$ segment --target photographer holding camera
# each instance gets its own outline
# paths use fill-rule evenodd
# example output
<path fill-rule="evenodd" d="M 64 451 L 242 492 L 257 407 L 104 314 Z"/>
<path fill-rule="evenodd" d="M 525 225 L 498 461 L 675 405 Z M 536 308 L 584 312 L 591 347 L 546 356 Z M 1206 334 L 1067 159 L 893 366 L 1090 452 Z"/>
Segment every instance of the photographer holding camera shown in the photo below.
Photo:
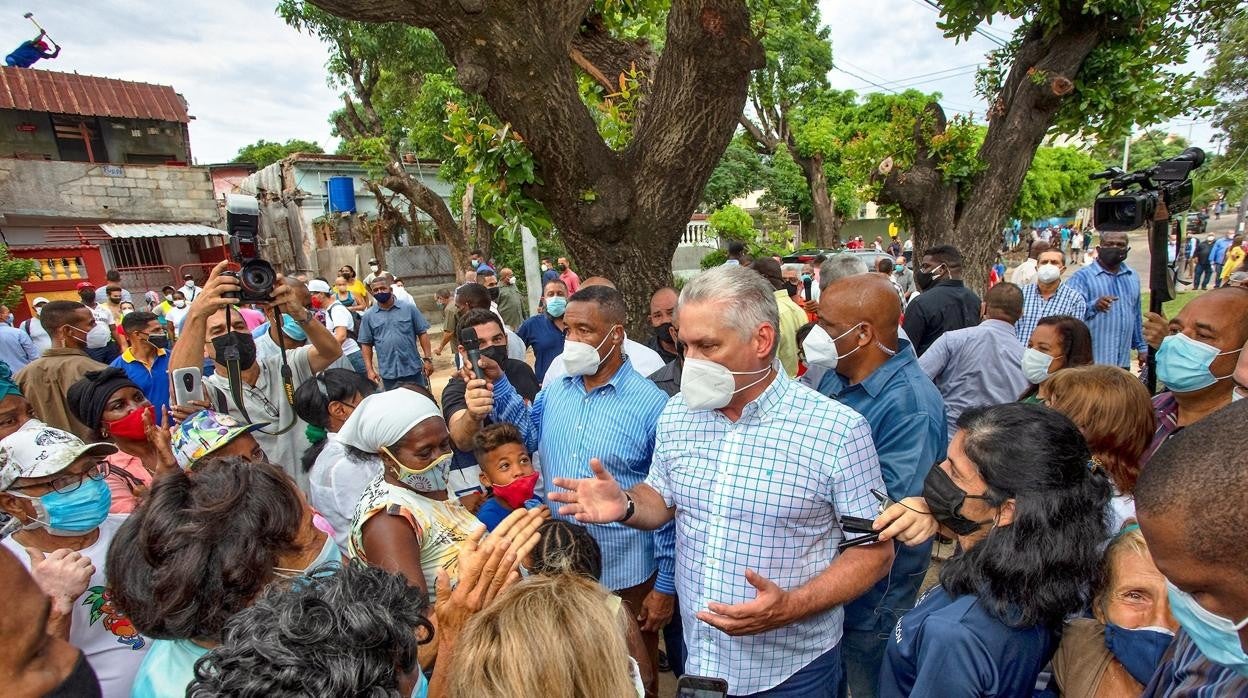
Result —
<path fill-rule="evenodd" d="M 280 465 L 307 492 L 307 475 L 299 465 L 301 455 L 310 445 L 304 432 L 306 425 L 298 418 L 286 392 L 282 372 L 284 362 L 289 365 L 293 389 L 328 367 L 342 355 L 339 342 L 300 302 L 294 289 L 278 274 L 271 293 L 273 301 L 263 304 L 270 310 L 276 308 L 292 317 L 307 334 L 308 345 L 260 359 L 256 358 L 254 340 L 236 306 L 242 287 L 239 278 L 226 272 L 227 260 L 217 264 L 187 316 L 170 362 L 170 371 L 201 366 L 203 357 L 213 359 L 215 375 L 203 379 L 210 404 L 198 405 L 204 408 L 213 407 L 243 422 L 268 424 L 265 428 L 252 432 L 271 462 Z M 227 353 L 237 347 L 240 385 L 230 385 Z M 241 409 L 235 396 L 242 395 Z"/>

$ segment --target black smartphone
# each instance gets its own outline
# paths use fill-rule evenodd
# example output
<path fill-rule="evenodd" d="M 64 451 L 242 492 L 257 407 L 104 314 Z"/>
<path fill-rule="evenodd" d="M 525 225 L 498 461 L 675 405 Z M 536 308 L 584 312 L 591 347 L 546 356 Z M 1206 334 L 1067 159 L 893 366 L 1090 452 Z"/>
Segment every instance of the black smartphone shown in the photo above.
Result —
<path fill-rule="evenodd" d="M 678 698 L 725 698 L 728 694 L 728 685 L 726 679 L 689 675 L 683 675 L 678 682 Z"/>
<path fill-rule="evenodd" d="M 864 518 L 849 516 L 842 516 L 840 519 L 841 527 L 843 531 L 855 533 L 874 533 L 872 526 L 873 520 Z"/>

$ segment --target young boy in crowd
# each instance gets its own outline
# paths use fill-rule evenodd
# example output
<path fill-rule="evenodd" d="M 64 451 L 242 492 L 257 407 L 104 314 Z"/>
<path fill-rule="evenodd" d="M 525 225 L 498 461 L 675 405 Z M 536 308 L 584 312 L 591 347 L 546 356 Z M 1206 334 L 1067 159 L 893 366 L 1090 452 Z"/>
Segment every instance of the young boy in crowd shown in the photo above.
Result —
<path fill-rule="evenodd" d="M 490 532 L 513 510 L 522 507 L 528 509 L 544 504 L 541 499 L 533 494 L 540 475 L 533 468 L 531 455 L 525 445 L 522 435 L 517 427 L 509 423 L 497 423 L 482 428 L 475 438 L 475 454 L 480 467 L 480 480 L 490 494 L 475 514 Z"/>

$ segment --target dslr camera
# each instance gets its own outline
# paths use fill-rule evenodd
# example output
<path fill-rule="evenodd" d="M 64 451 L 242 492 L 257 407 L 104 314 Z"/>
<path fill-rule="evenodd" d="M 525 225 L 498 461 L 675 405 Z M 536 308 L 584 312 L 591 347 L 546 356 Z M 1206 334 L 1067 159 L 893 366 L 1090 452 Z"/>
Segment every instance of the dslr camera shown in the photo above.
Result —
<path fill-rule="evenodd" d="M 276 273 L 272 265 L 259 257 L 258 228 L 260 213 L 257 199 L 252 196 L 228 194 L 226 207 L 227 229 L 230 235 L 230 255 L 241 268 L 238 272 L 224 272 L 238 278 L 241 289 L 236 295 L 240 303 L 268 302 L 273 300 L 272 294 L 276 280 Z"/>
<path fill-rule="evenodd" d="M 1094 224 L 1099 231 L 1127 231 L 1134 230 L 1152 221 L 1160 201 L 1164 204 L 1170 218 L 1191 208 L 1193 185 L 1189 174 L 1204 162 L 1205 152 L 1192 146 L 1173 158 L 1156 163 L 1153 167 L 1128 173 L 1116 167 L 1091 175 L 1091 179 L 1108 179 L 1094 202 Z M 1117 195 L 1106 195 L 1111 190 L 1119 190 Z"/>

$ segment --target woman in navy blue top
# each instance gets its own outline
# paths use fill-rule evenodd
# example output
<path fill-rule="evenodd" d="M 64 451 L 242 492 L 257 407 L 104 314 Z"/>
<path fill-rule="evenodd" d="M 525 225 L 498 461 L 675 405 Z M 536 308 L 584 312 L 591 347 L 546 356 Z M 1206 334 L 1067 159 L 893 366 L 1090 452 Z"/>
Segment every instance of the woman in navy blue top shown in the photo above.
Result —
<path fill-rule="evenodd" d="M 940 585 L 929 591 L 896 625 L 881 668 L 879 696 L 1031 696 L 1038 675 L 1056 649 L 1057 633 L 1065 617 L 1086 607 L 1099 564 L 1099 547 L 1107 537 L 1105 515 L 1111 491 L 1106 474 L 1091 463 L 1088 447 L 1076 426 L 1066 417 L 1041 405 L 1013 403 L 963 412 L 946 461 L 932 468 L 925 482 L 923 500 L 911 499 L 899 506 L 924 502 L 943 530 L 954 535 L 960 550 L 941 568 Z"/>

